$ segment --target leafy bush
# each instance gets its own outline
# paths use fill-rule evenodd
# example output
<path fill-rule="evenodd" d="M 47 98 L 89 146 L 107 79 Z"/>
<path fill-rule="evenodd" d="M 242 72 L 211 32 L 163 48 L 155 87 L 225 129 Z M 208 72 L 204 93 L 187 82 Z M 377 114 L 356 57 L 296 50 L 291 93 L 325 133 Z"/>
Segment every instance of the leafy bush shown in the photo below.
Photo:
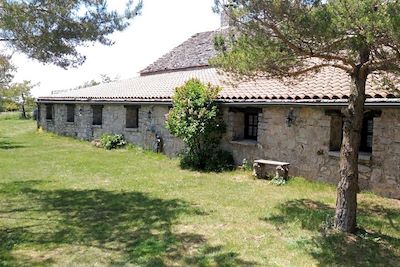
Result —
<path fill-rule="evenodd" d="M 212 84 L 205 85 L 195 78 L 187 82 L 181 87 L 177 88 L 173 98 L 173 106 L 168 115 L 166 126 L 173 135 L 183 140 L 187 149 L 181 157 L 181 167 L 186 168 L 210 171 L 219 171 L 233 167 L 232 155 L 228 156 L 229 152 L 224 152 L 218 149 L 219 143 L 226 129 L 225 123 L 223 122 L 222 115 L 215 101 L 221 88 L 210 85 Z"/>
<path fill-rule="evenodd" d="M 231 170 L 233 169 L 235 165 L 233 156 L 230 152 L 223 150 L 216 150 L 211 152 L 211 154 L 206 155 L 206 163 L 205 170 L 208 171 L 213 171 L 218 172 L 227 170 Z"/>
<path fill-rule="evenodd" d="M 253 168 L 251 164 L 251 162 L 250 164 L 246 158 L 244 158 L 242 162 L 242 164 L 241 168 L 246 171 L 251 171 Z"/>
<path fill-rule="evenodd" d="M 126 142 L 123 136 L 124 135 L 119 135 L 117 134 L 113 135 L 107 134 L 103 134 L 100 139 L 100 140 L 102 147 L 103 147 L 108 150 L 114 149 L 122 147 L 126 145 Z"/>
<path fill-rule="evenodd" d="M 202 170 L 212 172 L 219 172 L 233 169 L 235 165 L 233 157 L 231 153 L 227 151 L 218 149 L 214 149 L 200 154 L 191 153 L 187 151 L 180 156 L 180 164 L 181 168 L 186 169 Z"/>
<path fill-rule="evenodd" d="M 284 178 L 280 177 L 274 177 L 270 182 L 271 184 L 279 186 L 285 185 L 287 182 Z"/>

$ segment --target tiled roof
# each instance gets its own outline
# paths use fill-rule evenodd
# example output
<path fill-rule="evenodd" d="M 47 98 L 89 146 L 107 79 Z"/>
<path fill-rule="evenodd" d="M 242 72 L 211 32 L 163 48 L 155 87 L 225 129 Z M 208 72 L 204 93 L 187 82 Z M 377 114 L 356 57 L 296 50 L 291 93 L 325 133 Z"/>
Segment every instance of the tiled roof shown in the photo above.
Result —
<path fill-rule="evenodd" d="M 320 72 L 309 76 L 303 80 L 295 84 L 285 84 L 277 80 L 269 79 L 258 79 L 250 81 L 244 81 L 237 83 L 233 82 L 228 76 L 221 74 L 214 68 L 203 68 L 192 70 L 178 71 L 142 76 L 126 80 L 80 89 L 60 91 L 48 97 L 40 97 L 38 101 L 51 100 L 84 100 L 131 101 L 170 101 L 176 87 L 183 85 L 186 81 L 192 78 L 197 78 L 203 82 L 221 86 L 223 89 L 220 94 L 219 99 L 226 102 L 254 102 L 262 100 L 281 101 L 322 100 L 328 100 L 347 99 L 349 94 L 351 83 L 349 76 L 344 72 L 338 69 L 327 67 Z M 366 92 L 368 98 L 381 99 L 395 98 L 400 96 L 387 90 L 380 89 L 379 84 L 369 79 Z"/>
<path fill-rule="evenodd" d="M 211 31 L 199 33 L 196 34 L 180 45 L 176 47 L 153 63 L 141 71 L 140 70 L 141 75 L 146 75 L 157 72 L 162 72 L 174 70 L 198 67 L 209 66 L 208 60 L 215 56 L 216 52 L 214 49 L 214 44 L 213 40 L 215 35 L 220 34 L 224 32 L 224 30 L 219 30 L 215 31 Z"/>

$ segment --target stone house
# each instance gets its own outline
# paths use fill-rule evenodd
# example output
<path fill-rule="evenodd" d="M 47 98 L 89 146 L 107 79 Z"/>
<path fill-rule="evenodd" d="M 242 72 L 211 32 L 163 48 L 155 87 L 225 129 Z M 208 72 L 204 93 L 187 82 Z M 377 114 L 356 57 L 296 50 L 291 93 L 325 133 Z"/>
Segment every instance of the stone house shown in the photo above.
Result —
<path fill-rule="evenodd" d="M 198 33 L 174 49 L 140 72 L 139 77 L 81 89 L 56 91 L 49 96 L 38 97 L 39 115 L 39 123 L 45 130 L 82 139 L 91 140 L 105 133 L 114 133 L 123 134 L 128 141 L 148 149 L 153 149 L 157 135 L 163 139 L 162 151 L 168 155 L 175 155 L 183 149 L 182 142 L 172 136 L 165 127 L 166 116 L 172 104 L 171 99 L 175 88 L 192 78 L 197 78 L 204 82 L 223 87 L 218 99 L 227 125 L 227 131 L 220 146 L 233 153 L 235 160 L 239 165 L 245 158 L 249 161 L 260 158 L 291 162 L 290 175 L 299 175 L 314 180 L 337 183 L 339 166 L 339 152 L 341 141 L 342 118 L 340 110 L 346 105 L 351 82 L 347 74 L 339 70 L 327 67 L 320 72 L 292 85 L 284 84 L 276 80 L 259 79 L 232 84 L 227 76 L 219 72 L 208 64 L 208 60 L 214 56 L 213 41 L 215 35 L 226 30 L 222 28 L 215 31 Z M 400 96 L 386 91 L 370 80 L 367 87 L 366 113 L 363 128 L 359 170 L 360 174 L 359 181 L 362 189 L 370 190 L 382 195 L 400 199 Z"/>

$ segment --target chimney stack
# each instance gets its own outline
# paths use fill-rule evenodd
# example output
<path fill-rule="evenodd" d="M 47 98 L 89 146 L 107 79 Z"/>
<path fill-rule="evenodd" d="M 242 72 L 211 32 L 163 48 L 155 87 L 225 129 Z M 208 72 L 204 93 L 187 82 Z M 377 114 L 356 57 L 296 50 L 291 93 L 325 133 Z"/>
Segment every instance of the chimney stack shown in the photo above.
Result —
<path fill-rule="evenodd" d="M 232 8 L 235 6 L 232 4 L 226 4 L 223 7 L 222 11 L 221 9 L 221 28 L 229 27 L 234 26 L 234 20 L 232 17 Z"/>

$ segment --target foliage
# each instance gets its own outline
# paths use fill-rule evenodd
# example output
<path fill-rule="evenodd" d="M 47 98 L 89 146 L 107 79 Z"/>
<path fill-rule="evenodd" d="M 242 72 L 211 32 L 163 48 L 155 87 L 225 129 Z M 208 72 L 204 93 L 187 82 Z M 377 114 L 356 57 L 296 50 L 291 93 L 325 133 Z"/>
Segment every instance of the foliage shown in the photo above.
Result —
<path fill-rule="evenodd" d="M 209 84 L 204 86 L 199 80 L 193 79 L 188 81 L 181 87 L 177 88 L 173 100 L 173 106 L 168 115 L 166 126 L 174 136 L 182 139 L 186 146 L 186 150 L 182 156 L 181 167 L 188 167 L 201 170 L 214 171 L 220 171 L 227 168 L 231 168 L 232 163 L 231 156 L 228 156 L 228 152 L 223 152 L 218 149 L 219 143 L 222 136 L 226 129 L 221 113 L 215 101 L 220 89 Z"/>
<path fill-rule="evenodd" d="M 106 74 L 101 74 L 100 76 L 100 80 L 98 79 L 93 79 L 89 81 L 84 82 L 82 85 L 78 86 L 75 88 L 73 89 L 78 89 L 90 87 L 102 84 L 113 82 L 119 80 L 119 77 L 117 76 L 113 78 Z"/>
<path fill-rule="evenodd" d="M 242 166 L 241 166 L 243 170 L 250 171 L 254 168 L 253 167 L 249 161 L 245 158 L 244 158 L 242 162 Z"/>
<path fill-rule="evenodd" d="M 272 184 L 277 186 L 281 186 L 286 184 L 287 182 L 284 178 L 280 177 L 273 177 L 270 182 Z"/>
<path fill-rule="evenodd" d="M 12 84 L 8 87 L 0 88 L 0 111 L 22 111 L 22 118 L 28 118 L 28 112 L 34 111 L 35 105 L 34 98 L 31 93 L 31 89 L 36 85 L 32 85 L 30 81 L 23 81 L 25 82 Z"/>
<path fill-rule="evenodd" d="M 218 149 L 211 149 L 213 150 L 208 150 L 201 154 L 200 155 L 188 152 L 183 153 L 180 157 L 180 164 L 181 168 L 186 169 L 202 170 L 210 172 L 218 172 L 230 170 L 234 169 L 235 164 L 233 157 L 231 153 L 227 151 Z"/>
<path fill-rule="evenodd" d="M 119 148 L 125 146 L 127 142 L 125 140 L 123 136 L 124 135 L 114 134 L 115 135 L 107 134 L 103 134 L 100 139 L 100 140 L 102 147 L 103 147 L 108 150 Z"/>
<path fill-rule="evenodd" d="M 137 15 L 140 11 L 142 6 L 142 0 L 135 5 L 132 0 L 127 1 L 125 12 L 121 14 L 116 11 L 109 10 L 107 0 L 101 0 L 97 1 L 89 0 L 53 0 L 49 1 L 35 0 L 24 1 L 20 0 L 1 0 L 0 35 L 0 40 L 7 43 L 9 47 L 25 54 L 29 57 L 44 63 L 51 63 L 65 68 L 82 64 L 86 58 L 80 54 L 76 48 L 78 46 L 93 42 L 99 42 L 105 45 L 110 45 L 114 43 L 107 37 L 115 31 L 123 31 L 129 24 L 131 19 Z"/>
<path fill-rule="evenodd" d="M 349 89 L 348 107 L 343 110 L 344 119 L 340 166 L 340 181 L 338 186 L 335 228 L 352 233 L 356 231 L 356 216 L 358 184 L 358 171 L 357 164 L 366 96 L 365 92 L 368 77 L 374 74 L 375 81 L 380 81 L 383 86 L 392 79 L 391 86 L 385 86 L 390 91 L 399 83 L 396 75 L 400 74 L 400 2 L 383 0 L 326 0 L 295 0 L 262 0 L 258 1 L 238 0 L 227 1 L 215 0 L 216 5 L 215 10 L 229 13 L 237 26 L 233 31 L 234 38 L 221 40 L 221 36 L 215 39 L 215 47 L 221 52 L 212 62 L 213 64 L 239 76 L 259 76 L 282 79 L 301 78 L 327 68 L 335 68 L 348 74 L 353 83 Z"/>
<path fill-rule="evenodd" d="M 221 35 L 216 40 L 216 46 L 222 53 L 212 62 L 225 69 L 239 74 L 250 75 L 259 75 L 277 78 L 284 78 L 302 75 L 329 66 L 341 69 L 351 74 L 355 66 L 361 59 L 359 54 L 363 51 L 370 60 L 365 67 L 369 73 L 385 71 L 398 73 L 400 67 L 398 50 L 400 46 L 400 35 L 398 31 L 400 24 L 398 17 L 400 13 L 400 5 L 399 1 L 369 0 L 364 1 L 350 0 L 339 1 L 333 0 L 324 1 L 318 0 L 285 1 L 265 0 L 257 1 L 237 0 L 231 1 L 231 5 L 224 7 L 227 1 L 214 0 L 220 11 L 224 10 L 230 13 L 233 19 L 241 22 L 235 30 L 239 32 L 234 39 L 225 38 L 224 42 L 229 43 L 230 50 L 221 49 Z"/>
<path fill-rule="evenodd" d="M 11 64 L 10 59 L 12 57 L 0 54 L 0 89 L 6 88 L 9 85 L 13 78 L 13 71 L 15 71 L 15 67 Z"/>

